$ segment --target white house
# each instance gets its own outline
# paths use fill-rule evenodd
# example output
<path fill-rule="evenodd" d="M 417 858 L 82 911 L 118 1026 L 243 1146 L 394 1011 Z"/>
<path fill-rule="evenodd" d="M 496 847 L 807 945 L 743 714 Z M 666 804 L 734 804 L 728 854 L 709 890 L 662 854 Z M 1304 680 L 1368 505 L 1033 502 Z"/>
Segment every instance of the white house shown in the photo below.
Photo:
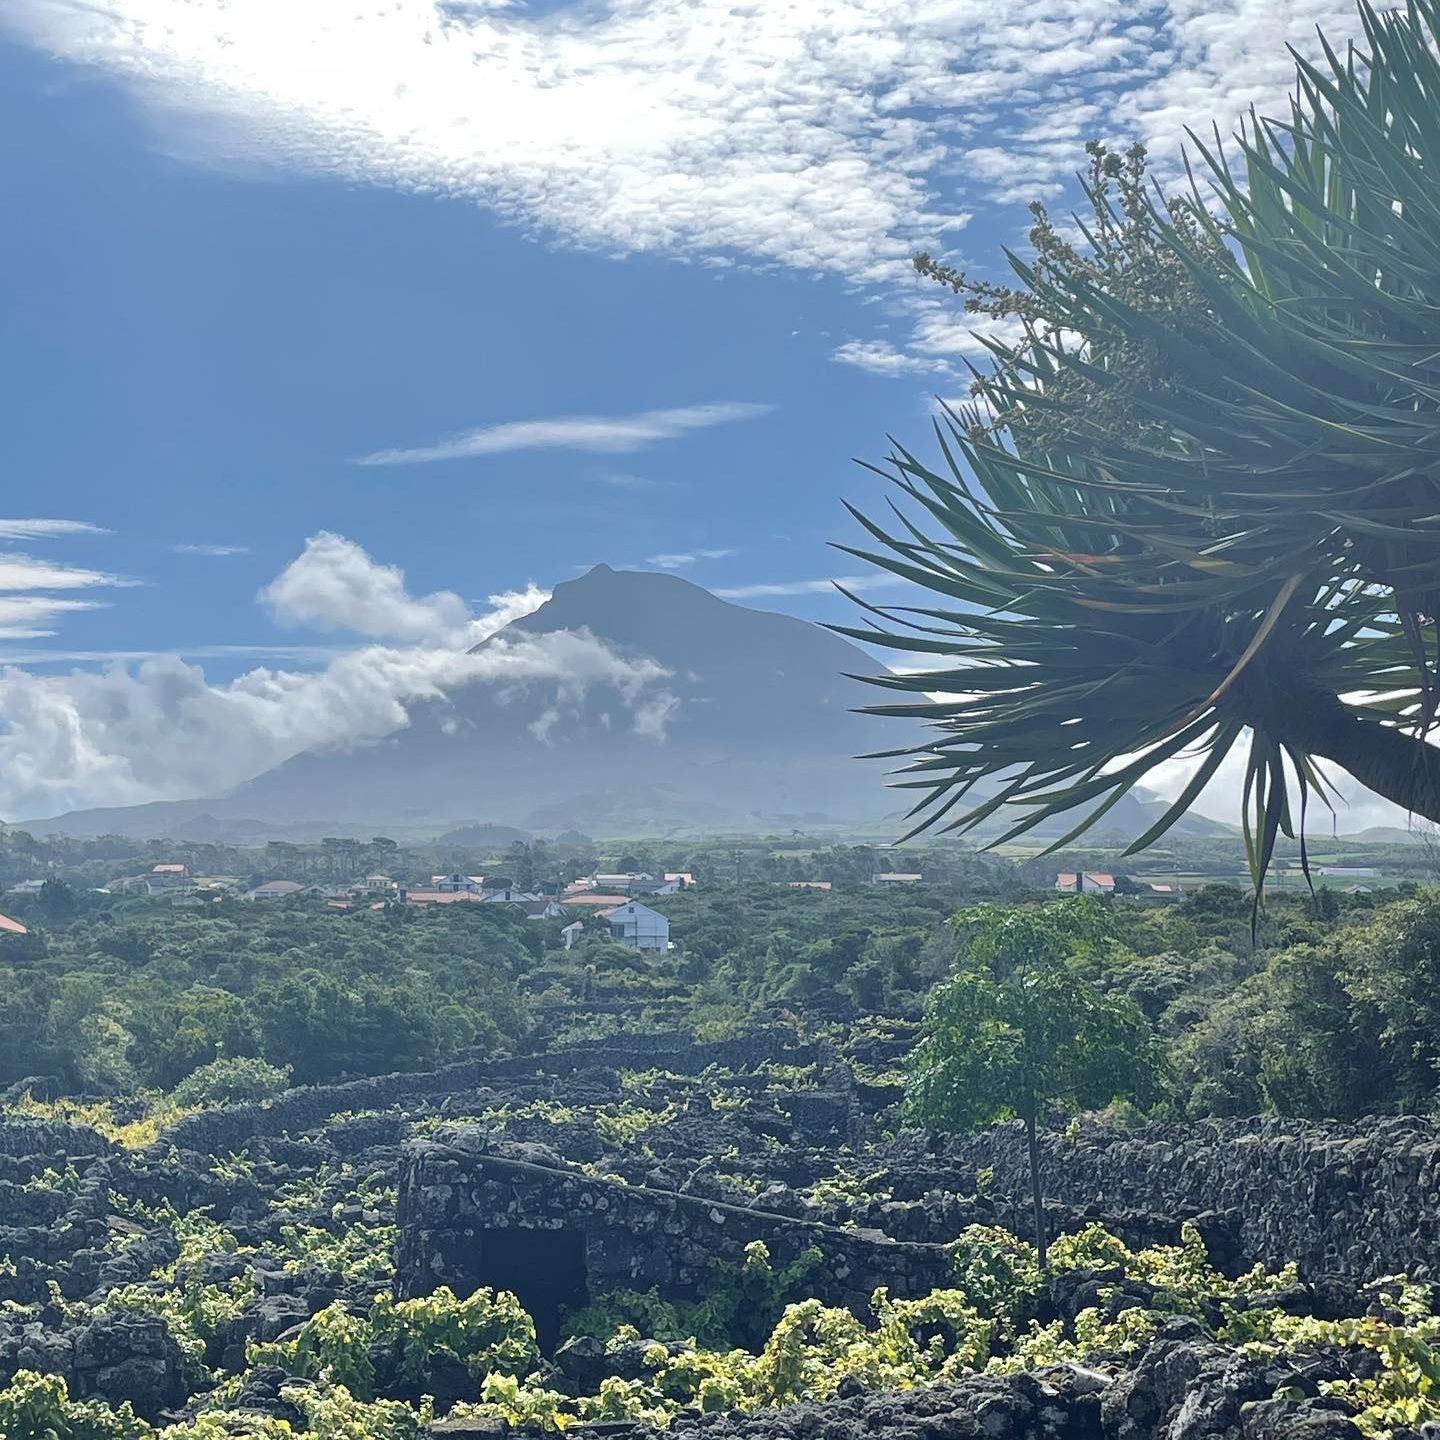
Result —
<path fill-rule="evenodd" d="M 1066 894 L 1076 894 L 1080 893 L 1106 895 L 1113 893 L 1116 887 L 1113 874 L 1094 872 L 1062 872 L 1057 874 L 1055 888 L 1058 892 Z"/>
<path fill-rule="evenodd" d="M 459 874 L 432 877 L 432 888 L 439 893 L 468 893 L 479 894 L 483 889 L 483 878 Z"/>
<path fill-rule="evenodd" d="M 633 900 L 605 913 L 604 917 L 609 925 L 613 938 L 618 942 L 636 949 L 666 951 L 669 947 L 669 921 L 663 914 L 640 902 Z"/>
<path fill-rule="evenodd" d="M 885 872 L 872 875 L 870 883 L 874 886 L 883 887 L 893 887 L 903 885 L 920 883 L 923 878 L 922 874 L 914 872 Z"/>
<path fill-rule="evenodd" d="M 545 898 L 534 893 L 511 886 L 481 892 L 481 900 L 487 903 L 505 903 L 528 904 Z"/>
<path fill-rule="evenodd" d="M 648 872 L 624 872 L 606 873 L 598 872 L 589 878 L 592 889 L 604 891 L 617 891 L 628 894 L 631 886 L 636 882 L 651 882 L 656 878 Z"/>
<path fill-rule="evenodd" d="M 561 932 L 564 942 L 564 949 L 569 950 L 579 943 L 583 936 L 584 928 L 582 921 L 575 920 L 566 925 Z"/>

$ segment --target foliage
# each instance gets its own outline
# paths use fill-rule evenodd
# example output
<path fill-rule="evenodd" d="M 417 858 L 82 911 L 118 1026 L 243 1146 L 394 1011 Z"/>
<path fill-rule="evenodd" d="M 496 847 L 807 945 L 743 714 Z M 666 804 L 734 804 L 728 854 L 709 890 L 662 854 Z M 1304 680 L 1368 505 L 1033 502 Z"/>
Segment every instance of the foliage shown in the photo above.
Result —
<path fill-rule="evenodd" d="M 1117 155 L 1093 145 L 1079 245 L 1037 205 L 1030 260 L 1009 256 L 1017 286 L 979 284 L 924 254 L 916 268 L 967 297 L 969 310 L 1020 324 L 1019 342 L 992 344 L 998 365 L 976 381 L 974 402 L 936 426 L 937 464 L 897 448 L 887 473 L 939 539 L 905 516 L 888 528 L 860 517 L 876 547 L 853 552 L 928 589 L 932 605 L 912 611 L 868 607 L 871 623 L 845 632 L 905 652 L 946 657 L 950 669 L 879 678 L 901 699 L 876 711 L 930 721 L 935 735 L 907 751 L 919 825 L 969 829 L 1004 807 L 1013 836 L 1060 815 L 1080 834 L 1158 766 L 1182 754 L 1198 757 L 1194 780 L 1131 849 L 1140 850 L 1183 814 L 1248 728 L 1251 734 L 1242 807 L 1257 898 L 1279 834 L 1299 831 L 1308 801 L 1329 791 L 1315 761 L 1326 758 L 1410 811 L 1440 818 L 1440 757 L 1423 739 L 1440 697 L 1432 653 L 1440 579 L 1434 454 L 1440 370 L 1433 341 L 1440 134 L 1429 122 L 1440 85 L 1440 5 L 1422 0 L 1383 14 L 1362 0 L 1363 50 L 1300 63 L 1290 116 L 1250 122 L 1238 139 L 1238 163 L 1199 147 L 1216 212 L 1194 191 L 1166 202 L 1148 188 L 1143 149 Z"/>
<path fill-rule="evenodd" d="M 414 1393 L 440 1358 L 465 1362 L 477 1379 L 477 1400 L 456 1406 L 454 1417 L 503 1418 L 516 1425 L 560 1431 L 584 1421 L 630 1419 L 666 1426 L 681 1410 L 753 1409 L 830 1397 L 847 1374 L 875 1389 L 921 1387 L 976 1372 L 1000 1372 L 1137 1355 L 1171 1315 L 1189 1316 L 1209 1336 L 1265 1358 L 1310 1353 L 1316 1345 L 1373 1352 L 1375 1367 L 1354 1367 L 1369 1378 L 1323 1382 L 1322 1389 L 1353 1406 L 1362 1431 L 1381 1438 L 1439 1420 L 1440 1328 L 1429 1288 L 1392 1279 L 1376 1287 L 1387 1297 L 1383 1316 L 1330 1321 L 1290 1315 L 1274 1303 L 1297 1282 L 1293 1266 L 1228 1278 L 1213 1268 L 1194 1227 L 1185 1226 L 1180 1243 L 1134 1250 L 1096 1224 L 1054 1241 L 1053 1271 L 1104 1276 L 1099 1303 L 1066 1322 L 1037 1323 L 1032 1317 L 1049 1281 L 1032 1246 L 1001 1231 L 972 1226 L 955 1245 L 955 1286 L 901 1301 L 878 1289 L 865 1318 L 808 1298 L 789 1304 L 754 1348 L 710 1348 L 680 1339 L 645 1345 L 638 1375 L 605 1377 L 592 1395 L 571 1396 L 549 1387 L 536 1371 L 533 1326 L 511 1297 L 482 1292 L 479 1301 L 460 1301 L 443 1290 L 422 1303 L 381 1298 L 364 1318 L 333 1306 L 312 1318 L 294 1341 L 252 1347 L 251 1363 L 278 1364 L 308 1385 L 284 1385 L 280 1393 L 305 1416 L 301 1432 L 318 1440 L 412 1440 L 430 1410 L 374 1394 L 378 1354 L 396 1361 L 398 1382 Z M 22 1372 L 0 1392 L 0 1432 L 15 1440 L 276 1440 L 291 1432 L 283 1423 L 226 1410 L 234 1388 L 223 1385 L 192 1423 L 156 1430 L 126 1410 L 69 1400 L 63 1380 Z M 1110 1303 L 1129 1282 L 1140 1282 L 1154 1298 L 1144 1305 Z M 626 1347 L 631 1366 L 640 1331 L 621 1325 L 606 1348 Z"/>
<path fill-rule="evenodd" d="M 709 1346 L 761 1345 L 788 1304 L 803 1296 L 805 1279 L 825 1262 L 819 1249 L 809 1248 L 787 1265 L 776 1269 L 764 1241 L 747 1244 L 743 1262 L 712 1261 L 703 1299 L 692 1301 L 663 1300 L 655 1289 L 644 1293 L 621 1289 L 567 1315 L 567 1332 L 605 1338 L 627 1326 L 664 1340 L 690 1339 Z"/>
<path fill-rule="evenodd" d="M 533 1321 L 512 1294 L 481 1288 L 462 1301 L 445 1287 L 428 1296 L 397 1301 L 386 1291 L 377 1296 L 366 1316 L 353 1315 L 338 1301 L 306 1320 L 293 1339 L 249 1346 L 249 1363 L 281 1365 L 291 1376 L 329 1379 L 362 1399 L 374 1399 L 376 1374 L 371 1348 L 380 1348 L 394 1355 L 396 1373 L 405 1384 L 423 1387 L 435 1362 L 445 1357 L 467 1365 L 475 1375 L 522 1372 L 538 1358 Z"/>
<path fill-rule="evenodd" d="M 171 1095 L 179 1105 L 199 1108 L 241 1103 L 256 1103 L 275 1098 L 290 1086 L 289 1068 L 271 1065 L 257 1057 L 238 1057 L 219 1058 L 199 1067 L 178 1083 Z"/>
<path fill-rule="evenodd" d="M 1440 961 L 1440 893 L 1427 890 L 1416 897 L 1342 918 L 1338 926 L 1276 950 L 1261 969 L 1202 1010 L 1174 1047 L 1176 1068 L 1189 1111 L 1196 1113 L 1250 1113 L 1265 1108 L 1288 1114 L 1353 1118 L 1386 1110 L 1429 1110 L 1440 1086 L 1440 1055 L 1434 999 Z"/>
<path fill-rule="evenodd" d="M 181 1106 L 172 1098 L 148 1092 L 137 1095 L 140 1114 L 128 1120 L 118 1118 L 113 1105 L 107 1101 L 88 1102 L 63 1098 L 52 1101 L 37 1101 L 28 1089 L 15 1101 L 5 1107 L 8 1114 L 89 1126 L 106 1138 L 128 1149 L 143 1149 L 157 1142 L 166 1128 L 193 1111 L 193 1107 Z"/>
<path fill-rule="evenodd" d="M 1149 1024 L 1131 1000 L 1103 992 L 1082 970 L 1109 934 L 1102 907 L 1092 898 L 1082 897 L 1044 907 L 977 906 L 954 917 L 968 933 L 953 976 L 936 987 L 927 1002 L 922 1038 L 911 1060 L 905 1112 L 913 1121 L 944 1130 L 969 1131 L 1016 1115 L 1026 1123 L 1035 1227 L 1041 1265 L 1047 1249 L 1035 1131 L 1055 1103 L 1077 1112 L 1123 1099 L 1147 1104 L 1158 1098 L 1164 1057 Z"/>
<path fill-rule="evenodd" d="M 116 1412 L 97 1402 L 79 1402 L 70 1400 L 64 1379 L 21 1369 L 0 1393 L 0 1434 L 11 1440 L 145 1440 L 149 1429 L 136 1419 L 127 1406 Z"/>
<path fill-rule="evenodd" d="M 1099 903 L 1082 897 L 1046 907 L 976 907 L 955 918 L 969 932 L 953 975 L 934 989 L 927 1004 L 923 1037 L 913 1057 L 907 1111 L 914 1120 L 939 1128 L 967 1131 L 1015 1115 L 1032 1124 L 1042 1120 L 1046 1107 L 1058 1103 L 1074 1110 L 1099 1107 L 1122 1095 L 1145 1102 L 1156 1098 L 1161 1061 L 1149 1027 L 1133 1002 L 1103 992 L 1084 973 L 1083 964 L 1108 935 Z"/>

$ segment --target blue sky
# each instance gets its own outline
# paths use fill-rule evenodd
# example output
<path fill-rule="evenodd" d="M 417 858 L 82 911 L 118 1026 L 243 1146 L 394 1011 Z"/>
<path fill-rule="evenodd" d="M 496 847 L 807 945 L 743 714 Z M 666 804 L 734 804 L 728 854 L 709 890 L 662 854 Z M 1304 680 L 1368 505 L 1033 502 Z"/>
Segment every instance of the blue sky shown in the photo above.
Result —
<path fill-rule="evenodd" d="M 371 734 L 442 677 L 427 657 L 418 691 L 411 650 L 448 650 L 594 562 L 670 568 L 751 604 L 838 619 L 849 607 L 816 583 L 859 570 L 826 543 L 858 538 L 840 496 L 874 509 L 884 488 L 852 459 L 882 456 L 887 432 L 921 443 L 934 394 L 959 394 L 969 323 L 906 268 L 920 245 L 984 267 L 1025 234 L 1025 199 L 1060 196 L 1089 136 L 1144 139 L 1172 161 L 1184 128 L 1284 94 L 1286 41 L 1348 32 L 1350 6 L 1335 0 L 1055 0 L 1042 8 L 966 0 L 620 1 L 606 5 L 260 0 L 0 0 L 0 174 L 8 207 L 0 258 L 12 282 L 0 312 L 6 490 L 0 532 L 0 817 L 217 790 L 319 738 Z M 383 646 L 400 687 L 356 702 L 334 655 L 355 646 Z"/>

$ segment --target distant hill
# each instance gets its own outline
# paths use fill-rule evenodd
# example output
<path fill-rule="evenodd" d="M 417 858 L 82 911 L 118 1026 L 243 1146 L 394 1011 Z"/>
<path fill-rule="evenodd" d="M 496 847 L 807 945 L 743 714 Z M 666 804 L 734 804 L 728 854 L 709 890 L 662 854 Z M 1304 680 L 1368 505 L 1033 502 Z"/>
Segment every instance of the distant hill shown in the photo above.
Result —
<path fill-rule="evenodd" d="M 808 621 L 732 604 L 673 574 L 615 570 L 603 565 L 556 587 L 550 600 L 476 649 L 561 631 L 587 631 L 626 657 L 651 657 L 672 672 L 663 687 L 675 698 L 662 735 L 639 733 L 622 693 L 598 682 L 558 704 L 554 681 L 515 685 L 475 684 L 413 709 L 409 725 L 373 745 L 306 752 L 217 798 L 83 812 L 25 824 L 36 834 L 119 834 L 259 843 L 270 838 L 428 831 L 496 835 L 499 831 L 663 834 L 868 825 L 898 830 L 906 796 L 885 786 L 886 762 L 855 760 L 859 753 L 906 744 L 905 723 L 853 713 L 879 693 L 846 675 L 875 673 L 880 665 L 858 647 Z M 1139 790 L 1109 811 L 1101 835 L 1128 839 L 1142 832 L 1156 815 L 1154 798 Z M 1226 834 L 1229 828 L 1200 819 L 1184 821 L 1191 833 Z M 1069 825 L 1056 821 L 1044 834 L 1061 834 Z"/>
<path fill-rule="evenodd" d="M 1420 845 L 1434 843 L 1435 837 L 1425 821 L 1417 821 L 1417 827 L 1412 829 L 1396 826 L 1375 826 L 1352 832 L 1340 831 L 1337 840 L 1344 843 L 1399 845 Z"/>
<path fill-rule="evenodd" d="M 478 823 L 459 827 L 440 834 L 436 840 L 437 844 L 468 848 L 499 847 L 518 842 L 529 842 L 532 837 L 529 832 L 508 826 Z"/>

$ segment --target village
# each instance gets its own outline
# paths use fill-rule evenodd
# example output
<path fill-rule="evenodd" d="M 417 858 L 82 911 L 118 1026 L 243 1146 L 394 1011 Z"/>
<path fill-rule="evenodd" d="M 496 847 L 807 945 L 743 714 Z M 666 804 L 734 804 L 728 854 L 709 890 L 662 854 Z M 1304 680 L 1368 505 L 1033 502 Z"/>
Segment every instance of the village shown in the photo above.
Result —
<path fill-rule="evenodd" d="M 645 952 L 673 951 L 668 917 L 646 901 L 700 888 L 693 871 L 599 870 L 554 883 L 521 884 L 508 875 L 454 871 L 405 880 L 378 871 L 346 879 L 331 875 L 316 879 L 273 878 L 262 880 L 199 873 L 183 860 L 171 859 L 93 887 L 97 895 L 166 901 L 177 910 L 198 910 L 226 902 L 260 903 L 309 902 L 340 912 L 396 906 L 433 908 L 458 904 L 503 905 L 534 921 L 564 921 L 557 932 L 563 949 L 572 950 L 588 935 L 608 935 L 610 942 Z M 1188 889 L 1178 880 L 1156 880 L 1105 871 L 1077 870 L 1054 873 L 1053 890 L 1062 895 L 1084 894 L 1106 899 L 1117 896 L 1154 905 L 1183 901 Z M 878 870 L 854 877 L 845 887 L 890 892 L 924 886 L 928 877 L 920 870 Z M 1364 867 L 1319 867 L 1317 874 L 1350 881 L 1343 890 L 1348 896 L 1369 893 L 1362 880 L 1378 873 Z M 760 881 L 769 888 L 801 892 L 834 890 L 839 882 L 827 878 Z M 51 880 L 35 876 L 9 885 L 6 894 L 34 900 Z M 29 928 L 19 920 L 0 913 L 0 932 L 24 936 Z M 946 882 L 933 875 L 930 884 Z"/>
<path fill-rule="evenodd" d="M 119 878 L 100 888 L 102 893 L 169 899 L 173 907 L 197 909 L 229 899 L 261 903 L 313 898 L 338 911 L 399 905 L 499 904 L 514 907 L 530 920 L 569 919 L 560 931 L 566 950 L 578 944 L 591 920 L 609 928 L 611 941 L 642 951 L 670 950 L 669 921 L 639 897 L 676 894 L 697 884 L 692 873 L 597 873 L 576 879 L 551 896 L 518 887 L 506 879 L 487 884 L 487 876 L 461 873 L 435 874 L 426 886 L 404 884 L 385 874 L 373 874 L 348 882 L 311 883 L 281 878 L 246 888 L 230 877 L 195 876 L 182 862 L 160 862 L 141 874 Z M 19 882 L 8 892 L 15 895 L 39 895 L 47 881 L 36 879 Z M 26 926 L 0 914 L 0 929 L 19 934 L 26 933 Z"/>

